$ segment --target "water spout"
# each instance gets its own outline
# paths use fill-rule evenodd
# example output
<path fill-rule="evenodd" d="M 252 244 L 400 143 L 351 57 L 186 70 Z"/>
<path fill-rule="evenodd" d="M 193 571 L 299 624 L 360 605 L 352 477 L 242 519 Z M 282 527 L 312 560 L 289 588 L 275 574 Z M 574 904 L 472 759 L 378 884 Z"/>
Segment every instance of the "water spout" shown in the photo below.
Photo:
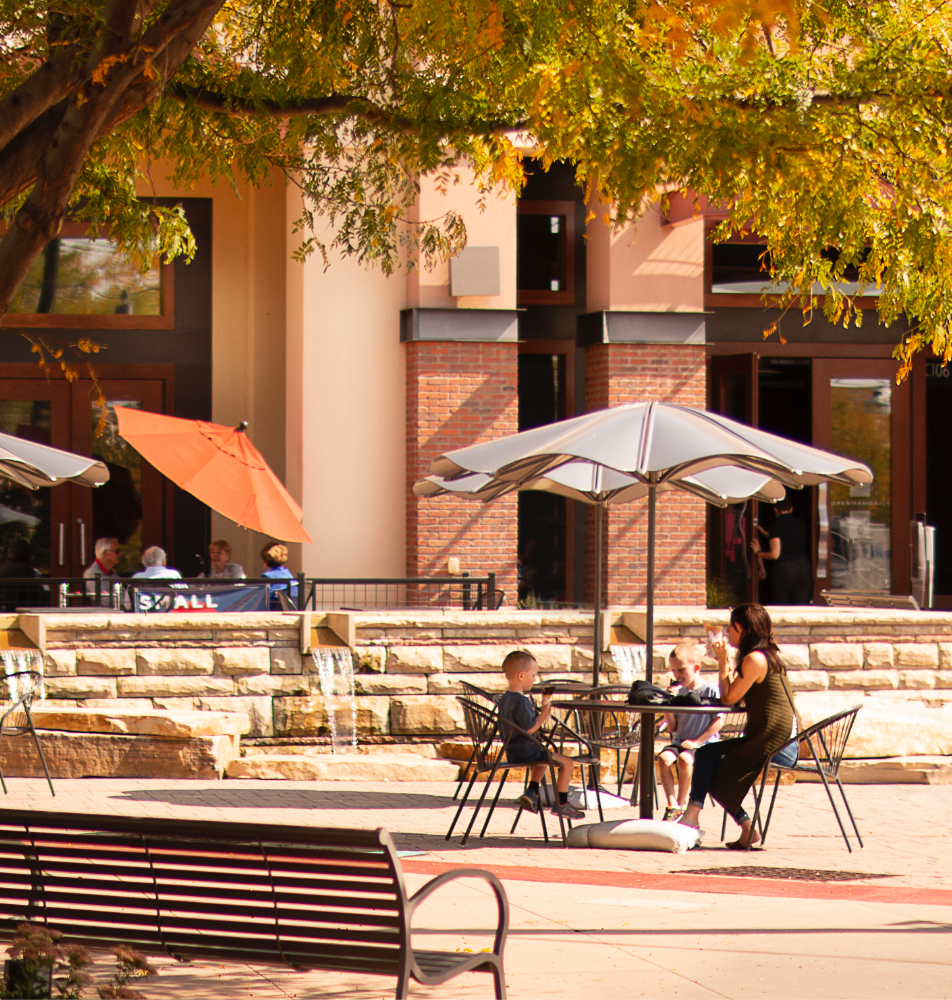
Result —
<path fill-rule="evenodd" d="M 319 678 L 330 730 L 332 752 L 337 753 L 356 746 L 356 702 L 354 684 L 352 650 L 347 647 L 320 647 L 312 648 L 311 653 Z"/>
<path fill-rule="evenodd" d="M 645 675 L 645 649 L 644 645 L 624 644 L 614 644 L 609 648 L 616 668 L 619 683 L 629 686 L 637 679 L 643 679 Z"/>

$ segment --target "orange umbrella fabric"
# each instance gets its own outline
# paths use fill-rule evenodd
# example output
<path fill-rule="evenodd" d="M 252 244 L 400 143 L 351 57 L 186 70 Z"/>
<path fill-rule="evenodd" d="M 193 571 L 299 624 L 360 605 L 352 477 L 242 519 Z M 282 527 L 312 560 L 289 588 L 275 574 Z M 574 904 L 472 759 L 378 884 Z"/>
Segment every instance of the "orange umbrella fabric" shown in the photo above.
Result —
<path fill-rule="evenodd" d="M 183 419 L 116 405 L 119 435 L 165 476 L 215 510 L 239 525 L 283 541 L 313 542 L 301 523 L 303 512 L 242 430 L 203 421 Z"/>

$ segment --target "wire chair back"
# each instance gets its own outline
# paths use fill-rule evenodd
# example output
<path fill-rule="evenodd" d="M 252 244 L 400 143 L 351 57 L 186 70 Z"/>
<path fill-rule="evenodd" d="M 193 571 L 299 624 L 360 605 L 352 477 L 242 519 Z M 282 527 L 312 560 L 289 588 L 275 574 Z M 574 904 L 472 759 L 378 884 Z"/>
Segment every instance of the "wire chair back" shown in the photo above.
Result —
<path fill-rule="evenodd" d="M 8 731 L 29 730 L 28 712 L 32 707 L 33 699 L 42 692 L 44 680 L 42 672 L 27 669 L 10 671 L 0 678 L 2 682 L 2 701 L 0 701 L 0 717 L 3 729 Z"/>
<path fill-rule="evenodd" d="M 465 726 L 469 737 L 473 745 L 474 756 L 471 762 L 478 772 L 491 768 L 502 749 L 501 744 L 496 751 L 493 746 L 499 741 L 499 717 L 495 711 L 470 699 L 457 696 L 457 700 L 463 709 Z"/>
<path fill-rule="evenodd" d="M 796 765 L 797 770 L 822 771 L 830 779 L 837 779 L 839 769 L 844 756 L 848 740 L 861 706 L 854 706 L 818 722 L 798 734 L 797 739 L 800 745 L 801 758 Z M 811 752 L 809 756 L 802 755 L 805 744 Z"/>
<path fill-rule="evenodd" d="M 466 681 L 459 682 L 465 694 L 472 700 L 479 702 L 484 702 L 494 710 L 499 696 L 493 694 L 478 686 Z"/>

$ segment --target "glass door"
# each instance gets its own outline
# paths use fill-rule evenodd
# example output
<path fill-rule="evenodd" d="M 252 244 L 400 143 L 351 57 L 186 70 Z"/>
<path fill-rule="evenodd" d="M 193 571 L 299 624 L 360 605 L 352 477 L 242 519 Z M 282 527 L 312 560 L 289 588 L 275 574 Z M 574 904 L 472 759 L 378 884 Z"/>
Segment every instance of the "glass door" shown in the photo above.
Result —
<path fill-rule="evenodd" d="M 74 451 L 97 457 L 106 464 L 110 474 L 109 482 L 94 490 L 71 486 L 76 517 L 87 525 L 89 551 L 99 537 L 116 537 L 123 552 L 116 571 L 123 577 L 142 570 L 141 556 L 144 549 L 158 544 L 171 551 L 166 512 L 170 507 L 166 495 L 166 482 L 161 475 L 118 435 L 116 405 L 163 413 L 163 384 L 161 380 L 136 379 L 122 380 L 103 379 L 99 384 L 106 398 L 106 407 L 97 405 L 95 388 L 90 381 L 80 381 L 73 385 L 72 415 Z"/>
<path fill-rule="evenodd" d="M 61 487 L 32 490 L 20 486 L 6 478 L 0 478 L 0 576 L 15 577 L 32 576 L 35 569 L 42 576 L 71 575 L 81 567 L 71 522 L 70 488 Z M 70 449 L 70 389 L 68 383 L 34 379 L 0 380 L 0 431 L 15 437 L 66 449 Z"/>
<path fill-rule="evenodd" d="M 818 488 L 818 527 L 816 603 L 821 603 L 820 591 L 828 589 L 890 594 L 909 594 L 908 525 L 910 517 L 910 381 L 895 385 L 896 362 L 881 360 L 814 359 L 813 374 L 814 429 L 816 446 L 862 461 L 874 471 L 871 485 L 850 487 L 836 482 Z"/>
<path fill-rule="evenodd" d="M 708 596 L 716 606 L 732 605 L 745 601 L 758 601 L 763 571 L 762 562 L 752 560 L 751 544 L 758 517 L 758 505 L 754 500 L 721 509 L 709 505 Z M 759 394 L 758 389 L 758 354 L 722 355 L 712 357 L 709 399 L 709 407 L 713 411 L 753 427 L 758 425 Z"/>

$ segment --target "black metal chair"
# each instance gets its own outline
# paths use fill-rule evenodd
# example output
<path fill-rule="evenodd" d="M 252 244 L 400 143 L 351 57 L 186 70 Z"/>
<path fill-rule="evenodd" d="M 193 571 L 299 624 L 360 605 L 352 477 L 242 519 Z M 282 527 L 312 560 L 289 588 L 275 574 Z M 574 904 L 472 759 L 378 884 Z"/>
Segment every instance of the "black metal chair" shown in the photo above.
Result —
<path fill-rule="evenodd" d="M 562 751 L 554 746 L 557 732 L 564 741 L 576 742 L 580 748 L 588 745 L 588 753 L 570 755 L 573 762 L 582 766 L 591 768 L 599 762 L 599 757 L 588 744 L 565 724 L 553 719 L 549 730 L 530 734 L 509 720 L 502 723 L 496 711 L 491 712 L 468 699 L 458 698 L 464 709 L 468 732 L 471 728 L 477 750 L 476 759 L 470 767 L 470 781 L 447 835 L 449 839 L 478 775 L 489 774 L 461 843 L 465 845 L 494 778 L 501 772 L 501 776 L 479 836 L 484 837 L 509 772 L 512 768 L 528 768 L 525 763 L 511 762 L 506 759 L 506 747 L 513 736 L 520 736 L 535 744 L 543 751 L 548 769 L 564 847 L 567 846 L 565 822 L 558 797 L 553 754 Z M 543 807 L 540 812 L 544 841 L 549 843 Z M 510 831 L 514 832 L 523 812 L 521 803 Z M 599 817 L 603 820 L 600 798 L 596 789 Z M 504 736 L 501 731 L 502 726 L 506 731 Z M 544 793 L 540 798 L 545 802 Z"/>
<path fill-rule="evenodd" d="M 608 712 L 576 710 L 576 722 L 579 732 L 592 746 L 612 750 L 616 752 L 617 796 L 621 793 L 632 750 L 641 746 L 641 730 L 640 717 L 635 713 L 621 710 L 617 713 Z M 604 685 L 596 688 L 590 688 L 581 696 L 587 699 L 626 702 L 630 686 L 624 685 Z M 638 789 L 640 760 L 637 756 L 634 782 L 633 803 Z M 624 764 L 621 756 L 624 750 Z M 654 797 L 657 801 L 657 789 Z"/>
<path fill-rule="evenodd" d="M 478 704 L 484 704 L 493 711 L 499 697 L 475 685 L 465 681 L 460 681 L 465 695 Z M 465 769 L 461 769 L 460 776 L 452 800 L 456 800 L 476 757 L 476 742 L 473 740 L 473 749 Z"/>
<path fill-rule="evenodd" d="M 55 792 L 39 739 L 34 726 L 30 711 L 33 699 L 42 690 L 43 678 L 41 672 L 30 670 L 8 672 L 3 679 L 6 683 L 7 695 L 6 701 L 11 702 L 0 717 L 0 743 L 5 730 L 19 735 L 28 731 L 32 735 L 51 793 L 55 798 Z M 0 768 L 0 781 L 4 794 L 8 793 L 4 777 Z M 8 722 L 12 715 L 13 723 Z M 22 713 L 22 718 L 17 717 Z"/>
<path fill-rule="evenodd" d="M 860 847 L 863 843 L 838 774 L 850 734 L 862 705 L 854 705 L 814 724 L 792 738 L 777 753 L 796 743 L 799 755 L 796 764 L 788 766 L 773 761 L 764 769 L 756 799 L 753 825 L 757 824 L 769 769 L 777 772 L 766 820 L 763 827 L 761 844 L 765 842 L 770 823 L 782 772 L 818 775 L 825 789 L 848 851 L 852 853 L 851 845 L 830 788 L 831 781 L 837 785 Z M 809 756 L 804 757 L 803 750 L 805 745 L 809 750 Z M 753 845 L 749 841 L 748 850 Z"/>

